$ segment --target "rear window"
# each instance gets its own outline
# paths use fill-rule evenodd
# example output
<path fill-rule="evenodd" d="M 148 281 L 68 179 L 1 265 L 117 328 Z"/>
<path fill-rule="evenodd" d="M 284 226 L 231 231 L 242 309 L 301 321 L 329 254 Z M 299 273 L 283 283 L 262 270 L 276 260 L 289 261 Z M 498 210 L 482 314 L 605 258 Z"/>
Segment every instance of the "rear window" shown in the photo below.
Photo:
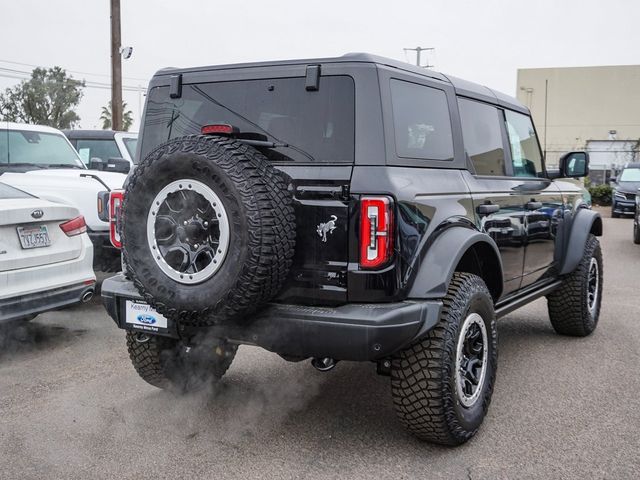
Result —
<path fill-rule="evenodd" d="M 453 144 L 451 124 L 449 110 L 445 92 L 441 90 L 408 82 L 391 79 L 391 90 L 396 147 L 396 152 L 399 157 L 418 159 L 445 160 L 453 160 Z"/>
<path fill-rule="evenodd" d="M 33 196 L 27 193 L 10 186 L 0 182 L 0 200 L 8 199 L 29 198 L 34 198 Z"/>
<path fill-rule="evenodd" d="M 238 137 L 288 144 L 288 147 L 261 150 L 273 161 L 325 162 L 354 162 L 355 104 L 355 89 L 353 79 L 347 76 L 327 76 L 320 79 L 319 91 L 306 91 L 303 77 L 194 84 L 184 84 L 181 98 L 171 100 L 168 87 L 158 87 L 151 90 L 147 102 L 142 138 L 141 158 L 145 157 L 152 149 L 170 139 L 192 134 L 199 134 L 203 125 L 226 123 L 232 125 L 239 130 Z"/>
<path fill-rule="evenodd" d="M 126 137 L 122 139 L 125 146 L 130 156 L 137 165 L 137 160 L 135 155 L 137 146 L 137 138 Z"/>

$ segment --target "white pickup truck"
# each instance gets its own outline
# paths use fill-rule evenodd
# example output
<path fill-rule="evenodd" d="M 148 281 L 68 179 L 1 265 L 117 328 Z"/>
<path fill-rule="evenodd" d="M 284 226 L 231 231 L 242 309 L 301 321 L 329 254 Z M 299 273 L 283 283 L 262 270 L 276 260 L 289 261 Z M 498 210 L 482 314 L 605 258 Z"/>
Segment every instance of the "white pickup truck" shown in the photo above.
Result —
<path fill-rule="evenodd" d="M 122 188 L 126 178 L 126 174 L 104 171 L 88 170 L 66 137 L 60 131 L 50 127 L 2 122 L 0 126 L 0 181 L 42 198 L 55 202 L 75 206 L 85 218 L 88 233 L 94 246 L 94 269 L 108 271 L 120 269 L 119 251 L 113 248 L 109 240 L 109 228 L 107 208 L 108 191 Z"/>

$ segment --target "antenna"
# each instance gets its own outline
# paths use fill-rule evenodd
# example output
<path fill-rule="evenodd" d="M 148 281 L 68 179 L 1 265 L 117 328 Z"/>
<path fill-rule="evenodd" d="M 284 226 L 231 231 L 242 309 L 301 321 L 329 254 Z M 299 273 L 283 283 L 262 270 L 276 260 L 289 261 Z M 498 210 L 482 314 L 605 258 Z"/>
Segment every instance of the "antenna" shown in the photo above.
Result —
<path fill-rule="evenodd" d="M 420 67 L 427 68 L 432 68 L 435 66 L 433 65 L 429 65 L 427 62 L 427 65 L 421 65 L 421 52 L 426 51 L 433 51 L 436 49 L 432 47 L 430 47 L 424 48 L 419 46 L 418 47 L 412 48 L 404 48 L 405 53 L 405 55 L 407 51 L 415 51 L 416 53 L 416 65 Z"/>

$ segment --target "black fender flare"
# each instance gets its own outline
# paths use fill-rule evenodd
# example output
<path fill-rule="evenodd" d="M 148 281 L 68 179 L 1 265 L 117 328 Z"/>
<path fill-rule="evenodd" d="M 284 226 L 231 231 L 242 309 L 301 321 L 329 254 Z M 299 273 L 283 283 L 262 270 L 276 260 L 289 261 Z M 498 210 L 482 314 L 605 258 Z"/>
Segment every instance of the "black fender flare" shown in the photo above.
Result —
<path fill-rule="evenodd" d="M 420 268 L 416 275 L 408 296 L 409 298 L 430 299 L 437 299 L 445 296 L 456 268 L 465 254 L 473 247 L 480 245 L 493 256 L 499 268 L 497 274 L 498 284 L 492 293 L 496 302 L 502 293 L 503 285 L 503 272 L 501 256 L 497 246 L 491 237 L 476 230 L 466 227 L 456 226 L 447 228 L 436 238 L 426 252 L 421 262 Z"/>
<path fill-rule="evenodd" d="M 593 232 L 597 236 L 602 236 L 602 220 L 600 214 L 593 210 L 585 208 L 579 208 L 575 214 L 571 224 L 571 228 L 563 257 L 559 269 L 559 274 L 564 275 L 573 272 L 578 265 L 583 255 L 584 250 L 589 234 Z"/>

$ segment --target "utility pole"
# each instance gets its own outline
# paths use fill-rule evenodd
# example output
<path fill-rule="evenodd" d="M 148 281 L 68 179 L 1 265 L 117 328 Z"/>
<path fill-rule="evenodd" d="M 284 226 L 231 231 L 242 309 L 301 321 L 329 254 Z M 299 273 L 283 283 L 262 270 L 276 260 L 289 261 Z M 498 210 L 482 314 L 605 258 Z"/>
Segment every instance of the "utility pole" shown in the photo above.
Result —
<path fill-rule="evenodd" d="M 428 64 L 423 66 L 422 64 L 421 66 L 421 52 L 426 51 L 432 51 L 436 49 L 434 48 L 423 48 L 419 46 L 418 47 L 412 48 L 406 48 L 402 49 L 406 52 L 409 51 L 415 51 L 416 53 L 416 65 L 420 67 L 428 68 L 432 68 L 434 66 Z"/>
<path fill-rule="evenodd" d="M 120 0 L 110 0 L 111 8 L 111 66 L 112 80 L 111 103 L 112 130 L 122 130 L 122 84 L 121 47 L 121 32 L 120 9 Z"/>

